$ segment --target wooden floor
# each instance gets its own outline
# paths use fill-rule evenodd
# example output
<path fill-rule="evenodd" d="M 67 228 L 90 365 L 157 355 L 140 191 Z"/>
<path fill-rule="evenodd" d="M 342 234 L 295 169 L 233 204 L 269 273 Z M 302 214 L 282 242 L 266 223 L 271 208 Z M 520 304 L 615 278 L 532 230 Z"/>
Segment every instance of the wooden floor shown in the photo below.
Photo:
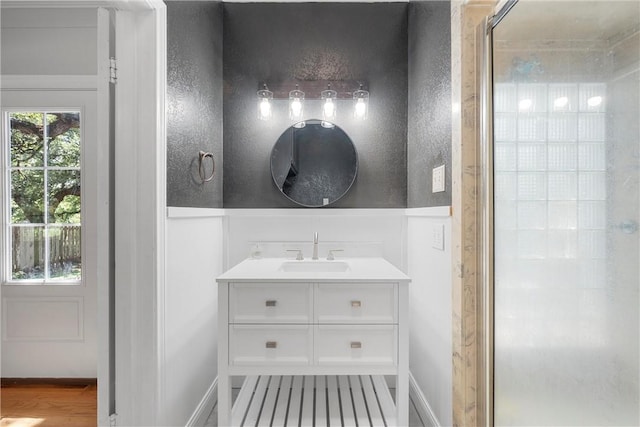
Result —
<path fill-rule="evenodd" d="M 0 427 L 93 427 L 97 426 L 97 388 L 95 382 L 56 384 L 44 384 L 4 381 L 3 379 L 0 394 L 1 409 L 0 410 Z"/>

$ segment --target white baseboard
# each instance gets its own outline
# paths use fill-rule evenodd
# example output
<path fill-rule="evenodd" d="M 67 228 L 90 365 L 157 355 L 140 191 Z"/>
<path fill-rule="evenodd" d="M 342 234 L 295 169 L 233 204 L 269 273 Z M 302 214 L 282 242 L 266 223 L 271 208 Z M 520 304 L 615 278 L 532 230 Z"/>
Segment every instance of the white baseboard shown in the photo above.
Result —
<path fill-rule="evenodd" d="M 414 404 L 420 418 L 425 426 L 426 427 L 442 427 L 437 417 L 434 413 L 420 388 L 419 388 L 415 379 L 411 373 L 409 373 L 409 387 L 410 399 Z"/>
<path fill-rule="evenodd" d="M 198 405 L 190 418 L 187 422 L 185 427 L 200 427 L 204 426 L 207 419 L 214 407 L 217 400 L 217 387 L 218 379 L 216 377 Z"/>

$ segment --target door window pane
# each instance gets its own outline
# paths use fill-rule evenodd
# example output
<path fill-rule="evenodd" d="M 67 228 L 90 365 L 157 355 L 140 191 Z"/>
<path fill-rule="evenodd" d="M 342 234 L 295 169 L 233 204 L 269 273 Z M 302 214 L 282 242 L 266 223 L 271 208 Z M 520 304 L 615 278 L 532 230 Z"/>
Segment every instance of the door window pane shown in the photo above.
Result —
<path fill-rule="evenodd" d="M 10 162 L 12 167 L 29 167 L 42 166 L 44 157 L 43 143 L 44 139 L 43 117 L 43 113 L 9 113 L 10 139 Z"/>
<path fill-rule="evenodd" d="M 49 275 L 51 279 L 64 279 L 79 280 L 81 277 L 81 230 L 80 226 L 51 226 L 48 231 L 49 255 Z"/>
<path fill-rule="evenodd" d="M 44 226 L 38 226 L 36 227 L 28 226 L 11 227 L 12 267 L 11 279 L 16 280 L 23 280 L 44 279 L 45 275 L 45 249 Z"/>
<path fill-rule="evenodd" d="M 11 223 L 25 223 L 40 224 L 44 223 L 44 170 L 13 170 L 11 173 Z"/>
<path fill-rule="evenodd" d="M 48 223 L 80 223 L 81 204 L 80 189 L 80 171 L 74 170 L 53 170 L 48 172 Z"/>
<path fill-rule="evenodd" d="M 79 113 L 52 113 L 47 114 L 48 134 L 48 166 L 71 167 L 80 167 L 80 126 L 79 128 L 80 117 Z"/>
<path fill-rule="evenodd" d="M 81 117 L 79 111 L 20 111 L 6 113 L 6 122 L 9 126 L 8 163 L 9 193 L 4 202 L 8 207 L 9 217 L 5 223 L 10 245 L 11 270 L 7 276 L 14 282 L 40 282 L 45 283 L 49 281 L 78 283 L 81 278 L 81 224 L 82 220 L 81 203 Z"/>

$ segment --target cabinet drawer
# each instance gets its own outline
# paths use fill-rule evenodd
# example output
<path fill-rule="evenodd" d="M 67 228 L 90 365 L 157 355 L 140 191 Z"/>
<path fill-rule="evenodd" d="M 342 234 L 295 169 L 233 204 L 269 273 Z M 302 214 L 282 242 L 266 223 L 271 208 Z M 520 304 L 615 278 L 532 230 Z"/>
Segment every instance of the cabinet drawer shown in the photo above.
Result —
<path fill-rule="evenodd" d="M 310 284 L 270 284 L 248 283 L 235 283 L 230 285 L 229 294 L 229 323 L 311 323 L 312 297 L 312 289 Z"/>
<path fill-rule="evenodd" d="M 315 333 L 314 360 L 317 365 L 373 365 L 396 366 L 397 360 L 397 325 L 360 325 L 356 326 L 340 325 L 315 325 Z"/>
<path fill-rule="evenodd" d="M 309 365 L 313 351 L 313 344 L 312 327 L 308 325 L 229 325 L 229 361 L 231 365 L 260 365 L 278 366 L 283 365 Z"/>
<path fill-rule="evenodd" d="M 316 285 L 314 310 L 316 323 L 335 323 L 390 324 L 397 323 L 397 284 L 391 283 L 352 284 L 332 283 L 330 284 L 320 284 Z"/>

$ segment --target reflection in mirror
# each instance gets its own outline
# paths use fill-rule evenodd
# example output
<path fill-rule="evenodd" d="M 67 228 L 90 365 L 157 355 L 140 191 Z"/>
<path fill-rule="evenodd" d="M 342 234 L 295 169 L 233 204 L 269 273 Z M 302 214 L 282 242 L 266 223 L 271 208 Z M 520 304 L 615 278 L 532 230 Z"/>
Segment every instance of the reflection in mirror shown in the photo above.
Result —
<path fill-rule="evenodd" d="M 348 135 L 337 126 L 327 127 L 319 120 L 308 120 L 296 124 L 289 128 L 282 134 L 273 147 L 271 157 L 271 172 L 276 187 L 288 198 L 298 204 L 308 207 L 319 207 L 331 204 L 343 197 L 351 187 L 356 178 L 358 165 L 356 149 Z"/>

